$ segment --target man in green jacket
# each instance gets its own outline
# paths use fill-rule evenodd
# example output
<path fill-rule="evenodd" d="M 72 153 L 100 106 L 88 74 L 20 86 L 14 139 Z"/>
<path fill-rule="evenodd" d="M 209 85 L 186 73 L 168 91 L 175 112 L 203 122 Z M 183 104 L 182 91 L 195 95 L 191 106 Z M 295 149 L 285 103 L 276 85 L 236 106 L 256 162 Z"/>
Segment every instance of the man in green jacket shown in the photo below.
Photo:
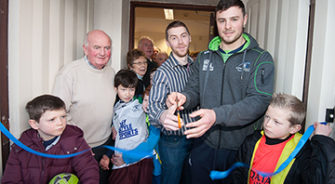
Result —
<path fill-rule="evenodd" d="M 208 177 L 211 170 L 226 170 L 231 166 L 239 147 L 242 143 L 246 136 L 251 135 L 256 127 L 256 123 L 263 115 L 271 99 L 273 91 L 274 67 L 273 60 L 270 54 L 259 47 L 255 39 L 250 35 L 243 31 L 247 21 L 247 16 L 243 2 L 239 0 L 220 0 L 216 8 L 216 20 L 219 36 L 214 38 L 209 45 L 208 50 L 201 52 L 193 66 L 194 71 L 182 93 L 172 93 L 168 96 L 167 105 L 175 104 L 178 98 L 178 105 L 182 105 L 184 109 L 188 109 L 200 104 L 201 109 L 191 114 L 191 117 L 201 117 L 196 121 L 186 125 L 190 130 L 185 131 L 186 138 L 195 138 L 189 160 L 192 176 L 192 183 L 210 183 L 214 182 Z M 178 129 L 177 122 L 174 129 Z"/>

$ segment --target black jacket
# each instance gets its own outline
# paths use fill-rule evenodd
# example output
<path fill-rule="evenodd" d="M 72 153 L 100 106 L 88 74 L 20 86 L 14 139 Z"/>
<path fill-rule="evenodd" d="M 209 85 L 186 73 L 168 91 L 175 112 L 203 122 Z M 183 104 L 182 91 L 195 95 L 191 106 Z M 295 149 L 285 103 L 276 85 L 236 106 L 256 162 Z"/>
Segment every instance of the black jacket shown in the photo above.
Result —
<path fill-rule="evenodd" d="M 296 159 L 291 168 L 285 180 L 284 184 L 319 184 L 330 183 L 332 178 L 333 184 L 334 182 L 335 176 L 331 176 L 330 172 L 335 170 L 334 166 L 335 160 L 335 142 L 332 138 L 320 135 L 314 135 L 311 140 L 306 142 L 304 146 L 297 155 Z M 239 162 L 243 162 L 250 166 L 250 160 L 251 160 L 254 149 L 256 143 L 261 137 L 260 131 L 258 131 L 253 134 L 247 137 L 241 147 L 238 153 L 237 160 Z M 238 168 L 232 172 L 231 176 L 234 183 L 238 184 L 247 183 L 248 178 L 248 168 Z"/>

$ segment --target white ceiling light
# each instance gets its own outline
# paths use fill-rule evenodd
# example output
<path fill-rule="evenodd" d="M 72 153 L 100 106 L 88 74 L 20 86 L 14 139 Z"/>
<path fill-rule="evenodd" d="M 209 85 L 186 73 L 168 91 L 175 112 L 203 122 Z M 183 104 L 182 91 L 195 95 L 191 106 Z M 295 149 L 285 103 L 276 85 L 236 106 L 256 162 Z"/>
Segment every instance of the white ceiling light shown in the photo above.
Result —
<path fill-rule="evenodd" d="M 167 20 L 174 20 L 174 16 L 173 9 L 164 9 L 164 13 L 166 21 Z"/>

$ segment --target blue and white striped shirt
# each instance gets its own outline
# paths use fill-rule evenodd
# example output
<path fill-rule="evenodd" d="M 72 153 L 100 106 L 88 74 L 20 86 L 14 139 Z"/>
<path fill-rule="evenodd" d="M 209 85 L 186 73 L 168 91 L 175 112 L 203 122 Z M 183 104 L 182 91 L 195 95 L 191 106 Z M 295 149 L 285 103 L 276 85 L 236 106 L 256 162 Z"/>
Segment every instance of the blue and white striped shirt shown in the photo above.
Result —
<path fill-rule="evenodd" d="M 154 75 L 149 97 L 149 120 L 151 124 L 161 129 L 161 131 L 166 135 L 183 135 L 184 127 L 177 131 L 171 131 L 167 130 L 163 127 L 159 121 L 160 117 L 165 110 L 167 110 L 166 101 L 167 96 L 172 92 L 182 92 L 188 80 L 188 79 L 192 72 L 190 65 L 194 62 L 188 55 L 188 64 L 184 66 L 179 64 L 177 60 L 174 57 L 172 52 L 169 57 L 157 70 Z M 180 115 L 184 122 L 186 124 L 195 120 L 194 118 L 190 118 L 189 114 L 195 110 L 193 109 L 191 110 L 186 110 L 180 111 Z"/>

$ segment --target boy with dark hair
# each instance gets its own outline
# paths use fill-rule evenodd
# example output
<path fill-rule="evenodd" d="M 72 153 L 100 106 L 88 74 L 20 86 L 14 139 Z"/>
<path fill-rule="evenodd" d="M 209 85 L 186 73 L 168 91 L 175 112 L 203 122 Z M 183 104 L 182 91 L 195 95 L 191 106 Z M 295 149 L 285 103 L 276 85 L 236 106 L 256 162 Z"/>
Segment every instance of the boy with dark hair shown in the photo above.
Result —
<path fill-rule="evenodd" d="M 147 139 L 148 133 L 146 122 L 146 116 L 139 101 L 133 98 L 135 94 L 135 90 L 138 82 L 138 79 L 134 71 L 122 69 L 115 75 L 114 84 L 115 89 L 120 100 L 115 104 L 114 108 L 113 127 L 117 133 L 114 147 L 125 150 L 131 150 L 135 148 Z M 142 158 L 141 160 L 129 163 L 125 162 L 122 154 L 116 151 L 112 156 L 111 160 L 113 164 L 113 170 L 109 179 L 109 183 L 147 183 L 151 184 L 152 180 L 153 163 L 151 158 Z M 109 159 L 108 155 L 104 155 L 100 163 L 103 168 L 108 169 Z"/>
<path fill-rule="evenodd" d="M 60 98 L 49 95 L 42 95 L 27 103 L 26 108 L 29 115 L 29 123 L 32 128 L 23 132 L 19 140 L 24 144 L 32 149 L 43 153 L 61 155 L 79 152 L 90 148 L 84 139 L 82 130 L 76 126 L 66 125 L 66 115 L 65 104 Z M 99 170 L 98 165 L 91 152 L 89 151 L 71 158 L 57 159 L 42 157 L 28 152 L 14 144 L 11 151 L 2 180 L 2 183 L 47 183 L 56 175 L 62 173 L 72 173 L 79 177 L 80 183 L 99 183 Z"/>
<path fill-rule="evenodd" d="M 334 162 L 335 146 L 335 142 L 329 136 L 331 132 L 330 126 L 318 123 L 314 123 L 315 131 L 311 141 L 308 141 L 286 168 L 278 174 L 271 177 L 262 176 L 257 171 L 271 173 L 275 172 L 282 163 L 287 159 L 299 142 L 302 136 L 298 131 L 301 129 L 306 114 L 304 104 L 296 97 L 286 94 L 274 94 L 264 118 L 263 127 L 263 131 L 258 131 L 246 138 L 243 143 L 238 153 L 238 161 L 248 164 L 251 169 L 243 168 L 239 168 L 232 173 L 232 178 L 234 182 L 239 184 L 244 183 L 257 184 L 280 183 L 290 183 L 294 184 L 311 183 L 326 183 L 327 179 L 328 166 L 330 162 Z"/>

